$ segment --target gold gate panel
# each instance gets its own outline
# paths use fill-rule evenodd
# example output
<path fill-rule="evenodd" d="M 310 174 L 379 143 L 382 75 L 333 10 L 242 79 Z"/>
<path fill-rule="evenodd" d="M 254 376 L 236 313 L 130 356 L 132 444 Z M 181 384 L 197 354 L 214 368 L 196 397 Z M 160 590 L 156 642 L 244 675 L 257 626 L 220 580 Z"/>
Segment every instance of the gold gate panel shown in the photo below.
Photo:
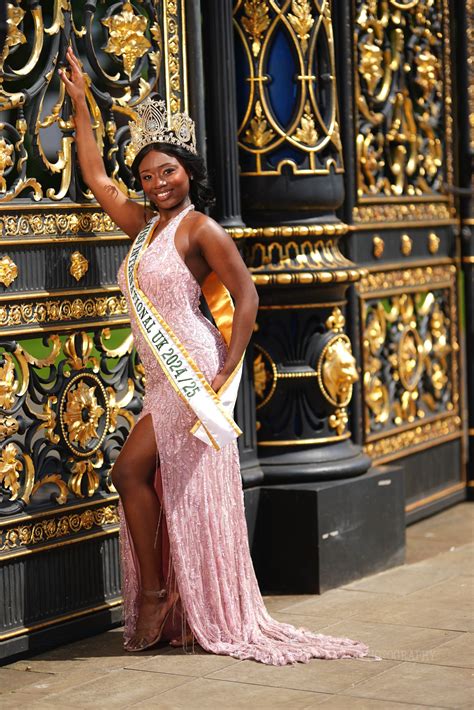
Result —
<path fill-rule="evenodd" d="M 66 48 L 71 44 L 87 75 L 87 96 L 94 132 L 108 172 L 118 188 L 132 198 L 137 197 L 131 177 L 128 121 L 135 116 L 135 107 L 151 93 L 161 94 L 171 111 L 188 109 L 184 0 L 136 0 L 132 2 L 85 4 L 62 0 L 51 0 L 40 3 L 8 2 L 8 35 L 0 63 L 0 325 L 2 336 L 0 344 L 0 485 L 4 492 L 3 501 L 14 510 L 0 542 L 2 557 L 26 553 L 26 546 L 56 544 L 57 540 L 104 525 L 110 532 L 117 529 L 116 495 L 107 473 L 138 413 L 144 386 L 143 369 L 133 350 L 125 301 L 115 282 L 116 270 L 127 249 L 127 238 L 99 208 L 82 179 L 75 157 L 72 106 L 57 72 L 65 63 Z M 20 501 L 28 513 L 39 505 L 42 512 L 80 506 L 80 516 L 51 517 L 45 522 L 19 527 L 13 516 L 22 509 Z M 108 504 L 99 515 L 97 496 L 106 497 Z"/>
<path fill-rule="evenodd" d="M 450 36 L 448 0 L 354 0 L 354 68 L 356 123 L 356 159 L 357 205 L 354 209 L 355 222 L 449 220 L 454 214 L 452 198 L 445 187 L 453 183 L 453 162 L 452 139 L 453 126 L 450 63 Z"/>

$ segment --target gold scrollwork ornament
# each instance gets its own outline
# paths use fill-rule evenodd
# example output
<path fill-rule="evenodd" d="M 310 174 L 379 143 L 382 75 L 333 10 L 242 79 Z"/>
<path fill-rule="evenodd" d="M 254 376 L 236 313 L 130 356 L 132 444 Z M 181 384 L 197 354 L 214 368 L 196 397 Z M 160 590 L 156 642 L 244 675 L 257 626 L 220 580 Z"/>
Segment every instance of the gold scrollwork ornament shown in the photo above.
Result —
<path fill-rule="evenodd" d="M 100 479 L 98 474 L 95 469 L 100 467 L 103 463 L 103 455 L 99 454 L 95 463 L 91 459 L 80 461 L 70 460 L 71 468 L 72 472 L 68 484 L 69 488 L 77 498 L 92 497 L 99 487 Z M 85 493 L 83 484 L 84 480 L 86 482 Z"/>
<path fill-rule="evenodd" d="M 64 482 L 59 474 L 49 474 L 34 484 L 31 495 L 31 499 L 43 486 L 56 486 L 59 492 L 54 497 L 55 502 L 60 505 L 64 505 L 68 499 L 68 489 L 66 483 Z"/>

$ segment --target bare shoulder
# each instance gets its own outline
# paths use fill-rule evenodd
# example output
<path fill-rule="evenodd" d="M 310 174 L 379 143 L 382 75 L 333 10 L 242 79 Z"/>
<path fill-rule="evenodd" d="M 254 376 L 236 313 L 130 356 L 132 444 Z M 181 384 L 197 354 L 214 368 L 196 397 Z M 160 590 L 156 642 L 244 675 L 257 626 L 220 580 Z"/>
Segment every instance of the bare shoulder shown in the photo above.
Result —
<path fill-rule="evenodd" d="M 218 222 L 201 212 L 193 212 L 190 216 L 189 226 L 190 232 L 190 236 L 197 244 L 201 244 L 204 239 L 207 243 L 212 242 L 212 243 L 232 240 L 227 233 Z"/>

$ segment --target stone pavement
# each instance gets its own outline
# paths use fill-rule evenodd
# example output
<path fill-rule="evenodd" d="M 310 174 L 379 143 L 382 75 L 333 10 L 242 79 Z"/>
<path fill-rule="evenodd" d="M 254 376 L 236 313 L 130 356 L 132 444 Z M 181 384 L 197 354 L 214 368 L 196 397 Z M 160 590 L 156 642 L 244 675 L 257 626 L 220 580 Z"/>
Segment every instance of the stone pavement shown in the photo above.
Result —
<path fill-rule="evenodd" d="M 407 564 L 318 596 L 269 597 L 265 600 L 274 617 L 320 632 L 364 640 L 382 660 L 313 661 L 291 667 L 278 668 L 199 652 L 191 654 L 167 647 L 134 655 L 121 651 L 121 630 L 116 630 L 7 666 L 0 670 L 0 710 L 93 708 L 100 710 L 131 708 L 146 710 L 237 710 L 241 708 L 301 710 L 320 707 L 325 710 L 406 710 L 418 708 L 474 708 L 474 542 L 474 503 L 463 503 L 407 529 Z"/>

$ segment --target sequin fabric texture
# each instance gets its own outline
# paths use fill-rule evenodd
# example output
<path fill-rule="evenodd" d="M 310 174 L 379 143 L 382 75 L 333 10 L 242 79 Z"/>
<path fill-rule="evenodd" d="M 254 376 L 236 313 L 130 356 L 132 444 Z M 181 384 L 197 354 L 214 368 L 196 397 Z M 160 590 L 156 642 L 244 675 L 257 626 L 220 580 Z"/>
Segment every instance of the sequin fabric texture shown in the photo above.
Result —
<path fill-rule="evenodd" d="M 367 648 L 364 644 L 347 639 L 316 634 L 272 619 L 264 606 L 251 560 L 245 516 L 237 443 L 232 443 L 216 451 L 189 433 L 196 417 L 171 387 L 132 316 L 133 312 L 129 304 L 134 342 L 146 371 L 146 393 L 141 417 L 151 414 L 160 464 L 157 468 L 157 489 L 162 487 L 164 512 L 169 540 L 169 553 L 185 617 L 198 643 L 209 652 L 276 665 L 306 662 L 313 658 L 335 659 L 367 656 Z M 189 206 L 173 219 L 145 250 L 138 268 L 138 279 L 141 288 L 173 330 L 211 383 L 223 365 L 227 347 L 218 331 L 199 311 L 201 289 L 175 248 L 175 234 L 181 220 L 193 207 Z M 139 573 L 125 519 L 122 514 L 121 547 L 124 586 L 125 642 L 133 636 L 138 612 L 139 590 Z M 118 274 L 119 286 L 127 297 L 123 263 Z"/>

